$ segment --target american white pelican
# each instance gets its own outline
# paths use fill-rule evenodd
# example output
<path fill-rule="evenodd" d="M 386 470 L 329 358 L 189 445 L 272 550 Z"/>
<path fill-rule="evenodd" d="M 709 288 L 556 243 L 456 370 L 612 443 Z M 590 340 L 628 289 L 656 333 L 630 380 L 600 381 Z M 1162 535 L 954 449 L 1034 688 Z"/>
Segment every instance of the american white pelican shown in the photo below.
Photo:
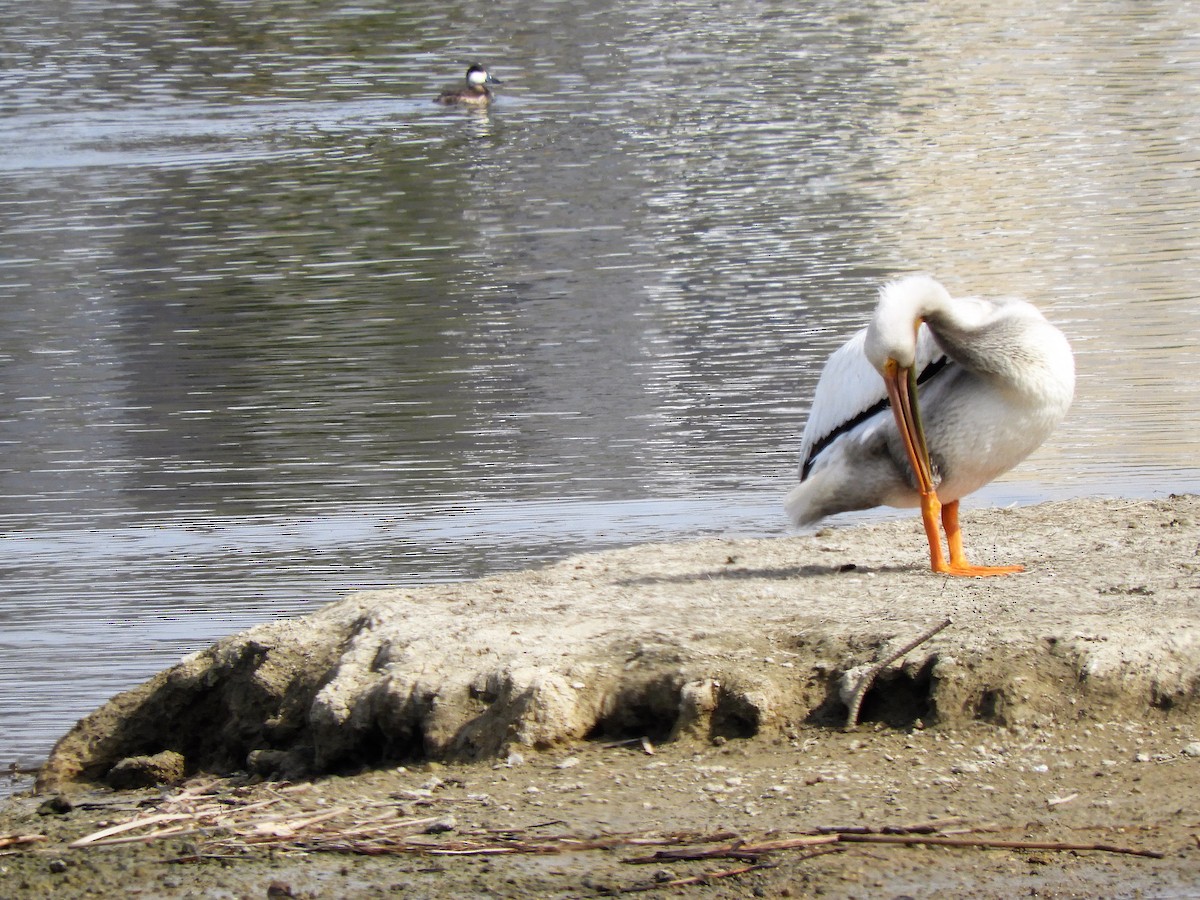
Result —
<path fill-rule="evenodd" d="M 975 567 L 966 560 L 958 518 L 959 500 L 1016 465 L 1040 445 L 1064 417 L 1074 396 L 1074 361 L 1067 339 L 1031 304 L 1015 299 L 952 298 L 942 285 L 927 276 L 911 276 L 884 285 L 872 321 L 829 357 L 819 380 L 801 446 L 800 484 L 789 493 L 784 505 L 796 525 L 809 524 L 834 513 L 880 506 L 921 507 L 933 572 L 967 576 L 1005 574 L 1024 570 L 1022 566 Z M 946 533 L 949 562 L 942 551 L 938 514 Z"/>

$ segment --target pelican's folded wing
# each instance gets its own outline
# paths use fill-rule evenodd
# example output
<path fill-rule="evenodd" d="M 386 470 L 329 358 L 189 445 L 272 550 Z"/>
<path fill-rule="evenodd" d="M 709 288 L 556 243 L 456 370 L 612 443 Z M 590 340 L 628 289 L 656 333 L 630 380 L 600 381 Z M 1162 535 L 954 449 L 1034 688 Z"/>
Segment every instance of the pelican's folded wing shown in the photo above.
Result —
<path fill-rule="evenodd" d="M 802 482 L 819 456 L 837 437 L 849 431 L 887 406 L 888 401 L 883 379 L 867 359 L 864 350 L 866 328 L 857 332 L 840 348 L 830 356 L 819 379 L 801 443 L 800 477 Z M 920 376 L 928 367 L 945 361 L 945 356 L 927 326 L 921 325 L 918 335 L 915 366 Z"/>

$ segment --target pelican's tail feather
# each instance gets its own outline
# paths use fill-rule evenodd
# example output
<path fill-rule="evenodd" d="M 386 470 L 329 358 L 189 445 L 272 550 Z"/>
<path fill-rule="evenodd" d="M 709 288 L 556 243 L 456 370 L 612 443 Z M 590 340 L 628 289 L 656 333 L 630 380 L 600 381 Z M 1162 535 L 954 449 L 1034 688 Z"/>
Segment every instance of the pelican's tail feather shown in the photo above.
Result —
<path fill-rule="evenodd" d="M 814 482 L 810 479 L 794 487 L 786 496 L 784 502 L 785 511 L 795 526 L 800 527 L 812 524 L 828 514 L 814 504 L 813 490 Z"/>

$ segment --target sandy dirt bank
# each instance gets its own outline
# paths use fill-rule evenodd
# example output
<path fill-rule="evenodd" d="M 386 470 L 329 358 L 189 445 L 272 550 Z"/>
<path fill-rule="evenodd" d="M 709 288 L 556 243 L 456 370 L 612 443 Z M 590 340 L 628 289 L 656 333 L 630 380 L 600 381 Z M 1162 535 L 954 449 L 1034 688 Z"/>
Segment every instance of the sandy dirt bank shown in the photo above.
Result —
<path fill-rule="evenodd" d="M 356 595 L 304 619 L 268 624 L 222 642 L 96 711 L 61 740 L 41 780 L 44 793 L 11 800 L 0 822 L 0 877 L 11 896 L 384 896 L 593 896 L 631 890 L 693 896 L 1200 896 L 1200 499 L 1179 497 L 1153 502 L 1079 501 L 969 514 L 964 523 L 978 562 L 1025 562 L 1030 571 L 1007 579 L 949 580 L 925 572 L 922 536 L 914 521 L 825 531 L 790 539 L 655 545 L 574 558 L 550 567 L 466 584 Z M 119 793 L 99 786 L 123 758 L 177 752 L 188 782 Z M 880 672 L 865 699 L 858 731 L 842 731 L 855 674 L 948 617 L 952 624 Z M 661 852 L 703 857 L 707 858 L 635 861 Z M 74 848 L 69 844 L 113 826 L 119 830 Z"/>

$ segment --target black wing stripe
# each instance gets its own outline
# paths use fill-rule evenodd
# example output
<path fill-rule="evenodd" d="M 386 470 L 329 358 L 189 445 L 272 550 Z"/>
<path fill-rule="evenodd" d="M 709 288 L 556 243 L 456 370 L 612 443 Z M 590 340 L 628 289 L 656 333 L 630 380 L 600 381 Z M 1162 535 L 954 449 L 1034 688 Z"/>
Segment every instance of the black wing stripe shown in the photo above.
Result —
<path fill-rule="evenodd" d="M 844 422 L 814 443 L 807 458 L 803 462 L 800 481 L 806 480 L 818 456 L 840 436 L 854 429 L 860 424 L 888 407 L 889 401 L 886 397 Z M 939 373 L 949 364 L 950 360 L 947 356 L 942 355 L 924 368 L 916 380 L 919 385 L 925 383 Z"/>

